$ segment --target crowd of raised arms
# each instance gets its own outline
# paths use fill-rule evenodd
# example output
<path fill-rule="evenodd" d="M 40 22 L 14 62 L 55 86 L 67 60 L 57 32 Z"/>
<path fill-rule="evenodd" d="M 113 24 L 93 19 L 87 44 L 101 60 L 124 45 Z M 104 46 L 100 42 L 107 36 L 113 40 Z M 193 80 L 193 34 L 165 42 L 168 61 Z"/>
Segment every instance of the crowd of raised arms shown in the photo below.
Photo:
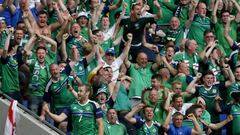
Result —
<path fill-rule="evenodd" d="M 240 47 L 240 0 L 0 0 L 0 91 L 13 98 L 39 116 L 42 121 L 46 120 L 67 134 L 80 135 L 190 135 L 210 134 L 215 135 L 240 135 L 240 57 L 239 53 Z"/>

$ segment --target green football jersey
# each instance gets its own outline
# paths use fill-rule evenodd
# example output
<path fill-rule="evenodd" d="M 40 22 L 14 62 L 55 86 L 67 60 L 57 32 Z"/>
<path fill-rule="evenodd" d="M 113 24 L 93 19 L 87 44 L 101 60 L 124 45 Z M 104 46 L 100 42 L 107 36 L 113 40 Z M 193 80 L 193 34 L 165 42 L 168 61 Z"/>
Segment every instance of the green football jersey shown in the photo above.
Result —
<path fill-rule="evenodd" d="M 105 53 L 106 51 L 106 50 L 112 47 L 113 47 L 113 41 L 110 37 L 108 40 L 104 41 L 101 45 L 101 46 L 104 51 Z"/>
<path fill-rule="evenodd" d="M 179 62 L 183 61 L 188 65 L 190 74 L 193 76 L 195 76 L 199 70 L 199 62 L 201 61 L 200 56 L 196 53 L 194 53 L 194 54 L 190 56 L 188 53 L 184 52 L 180 53 L 177 53 L 174 57 L 174 61 L 178 61 Z"/>
<path fill-rule="evenodd" d="M 232 135 L 239 135 L 240 133 L 239 122 L 240 124 L 240 104 L 238 103 L 236 104 L 234 104 L 231 109 L 231 112 L 229 112 L 233 115 L 232 128 Z"/>
<path fill-rule="evenodd" d="M 7 38 L 8 35 L 6 30 L 2 31 L 0 33 L 0 48 L 4 48 L 5 44 L 5 42 Z"/>
<path fill-rule="evenodd" d="M 146 123 L 145 120 L 142 119 L 138 117 L 136 117 L 136 121 L 137 121 L 135 125 L 135 126 L 137 129 L 137 134 L 140 135 L 159 135 L 160 131 L 161 133 L 160 128 L 160 123 L 153 121 L 152 122 L 152 123 L 149 127 Z"/>
<path fill-rule="evenodd" d="M 45 88 L 50 77 L 49 65 L 45 62 L 45 66 L 41 66 L 37 60 L 33 59 L 31 60 L 30 61 L 30 66 L 29 64 L 30 70 L 30 79 L 29 88 L 30 92 L 29 90 L 31 96 L 43 96 L 44 94 Z"/>
<path fill-rule="evenodd" d="M 203 51 L 205 46 L 204 45 L 204 32 L 209 29 L 210 29 L 210 23 L 211 25 L 210 18 L 206 17 L 201 17 L 203 16 L 196 15 L 194 18 L 194 19 L 189 29 L 188 37 L 189 39 L 193 39 L 196 40 L 196 41 L 198 45 L 197 51 L 199 52 Z"/>
<path fill-rule="evenodd" d="M 104 121 L 104 135 L 127 135 L 127 131 L 126 127 L 122 124 L 118 122 L 116 124 L 112 124 L 106 121 Z"/>
<path fill-rule="evenodd" d="M 118 111 L 124 110 L 129 111 L 130 111 L 132 107 L 131 104 L 131 103 L 128 97 L 127 91 L 121 82 L 120 87 L 121 88 L 119 88 L 117 96 L 115 101 L 114 108 L 115 109 Z"/>
<path fill-rule="evenodd" d="M 68 107 L 76 100 L 75 98 L 69 90 L 68 90 L 67 86 L 67 82 L 68 80 L 70 84 L 74 84 L 73 81 L 74 81 L 73 78 L 68 77 L 66 74 L 61 74 L 60 77 L 59 81 L 55 82 L 51 81 L 47 84 L 45 93 L 49 93 L 49 96 L 45 98 L 48 98 L 48 102 L 50 100 L 53 105 L 52 107 L 55 109 L 57 108 L 61 108 Z"/>
<path fill-rule="evenodd" d="M 162 18 L 161 18 L 157 20 L 157 24 L 161 25 L 162 24 L 168 24 L 170 21 L 173 15 L 173 11 L 174 11 L 176 7 L 175 3 L 174 5 L 175 0 L 171 0 L 167 3 L 163 2 L 163 0 L 158 0 L 158 1 L 161 6 L 162 14 Z M 157 9 L 154 5 L 152 0 L 147 0 L 147 2 L 150 7 L 151 8 L 153 9 L 153 13 L 157 14 L 158 10 Z"/>
<path fill-rule="evenodd" d="M 214 29 L 216 34 L 216 38 L 218 39 L 220 46 L 221 44 L 224 50 L 224 54 L 225 53 L 227 57 L 229 57 L 232 51 L 230 47 L 230 46 L 225 38 L 223 38 L 224 36 L 224 29 L 225 27 L 223 22 L 221 21 L 219 22 L 218 22 L 214 25 Z M 237 39 L 237 29 L 238 25 L 237 22 L 233 21 L 232 21 L 230 25 L 230 30 L 229 34 L 233 40 L 234 41 L 238 40 Z"/>
<path fill-rule="evenodd" d="M 18 70 L 18 62 L 16 58 L 17 57 L 9 56 L 5 59 L 4 61 L 2 57 L 1 60 L 2 58 L 1 63 L 0 65 L 2 69 L 1 68 L 2 80 L 2 91 L 6 93 L 14 92 L 19 91 L 20 91 Z"/>
<path fill-rule="evenodd" d="M 201 97 L 205 100 L 206 104 L 206 110 L 211 114 L 212 118 L 212 122 L 214 122 L 218 121 L 219 117 L 218 116 L 215 112 L 215 105 L 214 98 L 217 96 L 221 94 L 219 92 L 220 88 L 224 88 L 225 87 L 225 83 L 221 82 L 222 83 L 215 84 L 211 87 L 208 89 L 203 86 L 204 85 L 200 86 L 197 86 L 196 89 L 196 93 L 197 93 L 199 94 L 195 94 Z"/>
<path fill-rule="evenodd" d="M 83 104 L 81 104 L 78 102 L 77 101 L 72 104 L 70 108 L 70 112 L 65 113 L 68 114 L 70 113 L 71 117 L 72 123 L 71 122 L 73 128 L 72 133 L 74 135 L 97 135 L 98 133 L 97 127 L 96 124 L 96 119 L 101 118 L 102 118 L 102 112 L 99 106 L 96 102 L 89 100 L 87 103 Z"/>
<path fill-rule="evenodd" d="M 152 67 L 152 64 L 149 63 L 145 68 L 140 68 L 136 69 L 134 64 L 130 64 L 132 65 L 130 66 L 129 71 L 130 75 L 133 79 L 130 86 L 129 96 L 130 98 L 136 96 L 142 97 L 141 96 L 143 89 L 151 86 L 151 78 L 153 74 L 151 67 Z"/>

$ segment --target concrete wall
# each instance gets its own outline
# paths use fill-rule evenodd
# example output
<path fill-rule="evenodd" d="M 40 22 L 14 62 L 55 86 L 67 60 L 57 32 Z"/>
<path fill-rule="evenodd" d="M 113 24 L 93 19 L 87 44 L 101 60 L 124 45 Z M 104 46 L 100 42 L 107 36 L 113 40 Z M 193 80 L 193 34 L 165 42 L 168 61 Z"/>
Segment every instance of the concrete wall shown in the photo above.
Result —
<path fill-rule="evenodd" d="M 59 135 L 59 133 L 58 133 L 47 126 L 40 121 L 35 118 L 23 110 L 18 107 L 19 109 L 18 108 L 20 115 L 20 120 L 17 124 L 16 134 L 19 135 Z M 3 135 L 5 126 L 6 118 L 7 118 L 7 114 L 10 103 L 7 99 L 4 99 L 0 98 L 0 135 Z"/>

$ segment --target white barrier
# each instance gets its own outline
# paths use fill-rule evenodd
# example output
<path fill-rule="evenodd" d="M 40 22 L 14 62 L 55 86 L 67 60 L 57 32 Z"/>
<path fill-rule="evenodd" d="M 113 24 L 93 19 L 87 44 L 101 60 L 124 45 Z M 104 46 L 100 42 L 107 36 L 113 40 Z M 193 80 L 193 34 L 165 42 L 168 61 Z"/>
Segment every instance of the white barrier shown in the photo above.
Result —
<path fill-rule="evenodd" d="M 28 113 L 22 109 L 18 107 L 19 108 L 20 120 L 17 125 L 16 132 L 17 135 L 59 135 L 59 133 L 52 129 L 47 126 L 40 121 L 35 118 Z M 7 116 L 8 109 L 10 105 L 10 104 L 9 100 L 5 99 L 2 99 L 0 96 L 0 135 L 3 135 L 5 124 Z"/>

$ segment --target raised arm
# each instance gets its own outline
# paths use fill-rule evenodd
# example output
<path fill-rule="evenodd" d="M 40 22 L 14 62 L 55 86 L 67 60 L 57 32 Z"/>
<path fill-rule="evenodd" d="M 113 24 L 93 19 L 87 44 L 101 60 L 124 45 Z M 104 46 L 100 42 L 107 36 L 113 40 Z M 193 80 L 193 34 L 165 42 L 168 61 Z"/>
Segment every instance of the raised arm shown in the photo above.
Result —
<path fill-rule="evenodd" d="M 205 47 L 203 52 L 201 54 L 202 56 L 200 57 L 203 57 L 203 62 L 206 63 L 209 57 L 212 52 L 212 51 L 216 45 L 215 41 L 214 41 L 212 42 L 211 42 Z"/>
<path fill-rule="evenodd" d="M 35 46 L 36 37 L 34 34 L 33 36 L 31 36 L 29 40 L 24 47 L 24 52 L 25 50 L 27 56 L 28 55 L 32 52 L 31 49 L 32 51 L 34 44 Z"/>
<path fill-rule="evenodd" d="M 126 75 L 123 74 L 125 73 L 119 73 L 119 76 L 113 90 L 112 96 L 112 100 L 115 102 L 117 96 L 120 86 L 121 82 L 125 80 L 131 81 L 132 79 L 132 78 Z"/>
<path fill-rule="evenodd" d="M 166 56 L 161 56 L 162 62 L 163 60 L 164 65 L 166 65 L 166 66 L 172 75 L 175 76 L 177 74 L 177 70 L 174 68 L 173 68 L 171 64 L 170 65 L 166 59 Z"/>
<path fill-rule="evenodd" d="M 231 48 L 233 46 L 234 42 L 234 41 L 230 35 L 229 36 L 230 28 L 230 24 L 233 19 L 234 21 L 234 16 L 230 16 L 228 19 L 228 20 L 224 28 L 224 36 Z"/>
<path fill-rule="evenodd" d="M 6 9 L 8 4 L 8 0 L 4 0 L 2 3 L 1 5 L 0 3 L 0 13 Z"/>
<path fill-rule="evenodd" d="M 11 13 L 11 14 L 15 14 L 16 12 L 16 7 L 13 3 L 14 0 L 8 0 L 8 6 Z"/>
<path fill-rule="evenodd" d="M 233 73 L 229 65 L 227 65 L 224 67 L 227 71 L 229 76 L 229 81 L 228 79 L 225 83 L 225 87 L 228 87 L 235 82 L 235 78 Z"/>
<path fill-rule="evenodd" d="M 23 11 L 23 17 L 22 15 L 23 21 L 30 35 L 31 36 L 35 35 L 34 30 L 34 28 L 32 27 L 28 18 L 29 18 L 28 15 L 29 17 L 28 11 Z"/>
<path fill-rule="evenodd" d="M 155 17 L 153 18 L 156 20 L 160 19 L 162 16 L 162 10 L 160 5 L 158 1 L 159 0 L 153 0 L 153 3 L 155 7 L 156 7 L 158 12 L 157 13 Z"/>
<path fill-rule="evenodd" d="M 98 135 L 104 135 L 104 125 L 103 118 L 100 118 L 96 119 L 96 122 L 98 126 Z"/>
<path fill-rule="evenodd" d="M 127 56 L 124 61 L 124 63 L 127 69 L 128 68 L 131 66 L 131 62 L 128 60 L 128 56 Z"/>
<path fill-rule="evenodd" d="M 98 48 L 98 45 L 93 43 L 93 48 L 91 52 L 91 53 L 86 56 L 86 60 L 88 64 L 95 58 L 95 55 Z"/>
<path fill-rule="evenodd" d="M 198 3 L 194 0 L 191 0 L 191 8 L 189 12 L 189 18 L 185 23 L 185 28 L 188 28 L 186 29 L 190 28 L 191 25 L 195 15 L 195 11 Z"/>
<path fill-rule="evenodd" d="M 69 83 L 68 81 L 67 83 L 67 87 L 68 89 L 77 100 L 78 98 L 78 94 L 77 93 L 72 87 Z"/>
<path fill-rule="evenodd" d="M 240 7 L 237 1 L 235 0 L 231 0 L 233 4 L 236 8 L 238 12 L 236 16 L 235 21 L 239 23 L 240 21 Z"/>
<path fill-rule="evenodd" d="M 118 3 L 114 4 L 115 5 L 110 5 L 109 8 L 110 11 L 114 10 L 118 8 L 122 5 L 123 0 L 119 0 Z"/>
<path fill-rule="evenodd" d="M 63 11 L 67 11 L 67 9 L 65 5 L 62 0 L 57 0 L 57 1 L 60 6 L 60 7 Z"/>
<path fill-rule="evenodd" d="M 160 54 L 159 52 L 156 56 L 156 62 L 152 65 L 152 69 L 153 71 L 157 71 L 160 65 L 161 65 L 161 61 Z"/>
<path fill-rule="evenodd" d="M 145 104 L 141 103 L 132 108 L 132 110 L 127 114 L 126 114 L 124 118 L 132 124 L 136 124 L 137 120 L 136 122 L 136 118 L 133 117 L 136 113 L 140 111 L 144 106 L 144 105 Z"/>
<path fill-rule="evenodd" d="M 167 99 L 166 100 L 164 104 L 164 107 L 165 111 L 168 111 L 170 106 L 170 101 L 171 103 L 172 95 L 175 94 L 171 91 L 168 91 Z"/>
<path fill-rule="evenodd" d="M 170 120 L 171 122 L 172 112 L 173 111 L 172 107 L 170 107 L 166 110 L 168 110 L 168 113 L 166 118 L 164 122 L 163 121 L 163 125 L 162 125 L 165 132 L 168 132 L 169 126 Z"/>
<path fill-rule="evenodd" d="M 215 25 L 217 22 L 217 13 L 219 2 L 218 0 L 217 0 L 214 6 L 212 14 L 212 21 Z"/>
<path fill-rule="evenodd" d="M 194 77 L 194 78 L 188 86 L 187 85 L 186 92 L 188 92 L 189 94 L 193 94 L 197 91 L 196 90 L 195 86 L 197 81 L 200 80 L 201 76 L 202 78 L 202 74 L 201 73 L 197 73 L 196 77 Z"/>
<path fill-rule="evenodd" d="M 51 30 L 52 31 L 56 30 L 58 28 L 63 24 L 64 20 L 61 15 L 62 15 L 60 11 L 57 3 L 56 2 L 52 2 L 53 6 L 53 8 L 56 12 L 57 14 L 58 22 L 54 23 L 49 25 Z"/>
<path fill-rule="evenodd" d="M 147 24 L 146 26 L 145 24 L 144 33 L 142 37 L 142 40 L 143 46 L 151 50 L 157 54 L 158 53 L 159 53 L 158 47 L 155 45 L 147 42 L 146 39 L 146 35 L 145 37 L 146 33 L 146 30 L 149 25 Z"/>
<path fill-rule="evenodd" d="M 203 132 L 195 116 L 194 117 L 194 113 L 193 115 L 192 113 L 188 115 L 187 118 L 191 120 L 192 120 L 194 127 L 192 130 L 192 135 L 198 135 L 203 133 Z"/>
<path fill-rule="evenodd" d="M 233 120 L 233 116 L 232 115 L 228 115 L 227 119 L 224 120 L 218 123 L 211 123 L 209 124 L 209 128 L 214 129 L 212 130 L 217 130 L 221 128 L 227 124 L 228 123 L 232 121 Z"/>
<path fill-rule="evenodd" d="M 59 32 L 57 34 L 56 38 L 57 42 L 61 42 L 62 41 L 62 37 L 64 33 L 67 33 L 69 24 L 71 19 L 71 18 L 68 13 L 64 12 L 63 14 L 62 12 L 62 15 L 65 21 L 64 22 L 61 27 Z"/>
<path fill-rule="evenodd" d="M 97 28 L 97 24 L 100 17 L 103 9 L 105 5 L 106 4 L 102 2 L 97 8 L 95 8 L 92 14 L 91 22 L 92 26 L 92 29 L 96 29 Z"/>
<path fill-rule="evenodd" d="M 62 59 L 63 61 L 67 61 L 68 55 L 67 57 L 66 44 L 66 40 L 69 36 L 68 32 L 67 34 L 66 32 L 65 35 L 64 33 L 62 37 L 61 48 L 61 53 Z"/>
<path fill-rule="evenodd" d="M 61 122 L 67 118 L 67 115 L 64 113 L 59 114 L 61 115 L 57 115 L 53 113 L 51 113 L 47 105 L 45 105 L 43 109 L 53 120 L 59 123 L 60 122 Z"/>
<path fill-rule="evenodd" d="M 5 58 L 7 57 L 8 51 L 10 45 L 10 41 L 12 34 L 13 36 L 13 31 L 12 30 L 8 30 L 9 32 L 7 38 L 5 42 L 5 44 L 2 57 Z M 12 29 L 14 28 L 9 28 Z"/>
<path fill-rule="evenodd" d="M 56 52 L 57 52 L 57 42 L 55 41 L 51 38 L 43 35 L 37 32 L 36 31 L 36 35 L 40 38 L 43 39 L 49 43 L 51 44 L 51 51 Z"/>
<path fill-rule="evenodd" d="M 128 56 L 129 52 L 131 46 L 132 38 L 133 37 L 131 33 L 128 33 L 127 36 L 128 41 L 125 43 L 125 46 L 120 56 L 119 56 L 122 60 L 123 62 L 127 56 Z"/>

